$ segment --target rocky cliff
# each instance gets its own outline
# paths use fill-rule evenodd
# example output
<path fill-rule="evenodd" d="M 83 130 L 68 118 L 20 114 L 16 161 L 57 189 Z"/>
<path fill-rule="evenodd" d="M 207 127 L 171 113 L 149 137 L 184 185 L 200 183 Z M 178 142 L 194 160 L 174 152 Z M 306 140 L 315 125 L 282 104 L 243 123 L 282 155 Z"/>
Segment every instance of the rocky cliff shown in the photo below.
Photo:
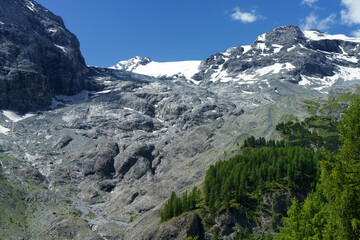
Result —
<path fill-rule="evenodd" d="M 32 0 L 1 0 L 0 6 L 0 109 L 10 109 L 22 112 L 39 110 L 37 109 L 50 105 L 52 97 L 56 94 L 74 94 L 87 87 L 88 87 L 84 80 L 83 75 L 87 67 L 79 49 L 79 43 L 76 37 L 67 30 L 61 18 L 55 15 Z"/>

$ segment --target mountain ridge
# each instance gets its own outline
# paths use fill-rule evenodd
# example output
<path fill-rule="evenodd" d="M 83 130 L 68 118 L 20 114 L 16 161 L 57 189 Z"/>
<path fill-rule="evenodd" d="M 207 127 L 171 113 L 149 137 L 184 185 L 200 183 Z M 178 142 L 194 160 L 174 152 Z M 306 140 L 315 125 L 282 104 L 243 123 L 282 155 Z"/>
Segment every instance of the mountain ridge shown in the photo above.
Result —
<path fill-rule="evenodd" d="M 251 45 L 233 47 L 209 57 L 200 63 L 194 60 L 192 68 L 197 69 L 197 73 L 189 77 L 189 73 L 184 77 L 197 84 L 206 84 L 219 81 L 224 82 L 232 81 L 240 84 L 249 85 L 260 82 L 267 82 L 267 78 L 274 78 L 274 76 L 284 80 L 302 85 L 321 92 L 325 92 L 340 78 L 344 81 L 349 81 L 357 79 L 357 75 L 360 75 L 359 53 L 360 47 L 360 38 L 351 38 L 340 34 L 336 35 L 332 35 L 315 30 L 302 31 L 297 27 L 293 25 L 279 27 L 274 29 L 257 37 Z M 149 72 L 143 67 L 151 63 L 150 58 L 135 57 L 136 58 L 121 62 L 110 68 L 145 74 Z M 179 74 L 162 74 L 160 69 L 157 74 L 156 69 L 150 74 L 153 76 L 165 76 L 171 79 L 183 75 L 181 72 L 181 62 L 179 62 Z M 132 67 L 124 68 L 125 64 Z M 140 61 L 134 65 L 134 60 Z"/>

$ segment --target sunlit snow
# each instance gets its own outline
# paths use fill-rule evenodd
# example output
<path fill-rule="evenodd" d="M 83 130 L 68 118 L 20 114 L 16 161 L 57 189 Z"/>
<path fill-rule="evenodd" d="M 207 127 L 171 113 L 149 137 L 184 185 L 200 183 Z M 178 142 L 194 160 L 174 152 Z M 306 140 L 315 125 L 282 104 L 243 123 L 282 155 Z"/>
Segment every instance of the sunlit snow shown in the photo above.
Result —
<path fill-rule="evenodd" d="M 283 46 L 281 45 L 275 44 L 271 45 L 275 48 L 274 50 L 274 54 L 275 53 L 281 52 L 279 51 L 281 50 Z"/>
<path fill-rule="evenodd" d="M 63 46 L 59 46 L 61 45 L 54 44 L 54 46 L 60 49 L 64 52 L 67 53 L 66 48 Z"/>
<path fill-rule="evenodd" d="M 0 134 L 4 134 L 7 135 L 7 133 L 11 130 L 0 125 Z"/>
<path fill-rule="evenodd" d="M 287 49 L 287 52 L 289 52 L 295 49 L 297 47 L 295 45 Z"/>
<path fill-rule="evenodd" d="M 275 63 L 274 65 L 268 66 L 257 70 L 256 72 L 260 75 L 265 75 L 269 73 L 277 74 L 278 73 L 282 70 L 290 70 L 295 68 L 295 66 L 294 66 L 290 63 L 280 64 L 282 63 Z"/>
<path fill-rule="evenodd" d="M 139 65 L 131 70 L 135 73 L 147 75 L 155 77 L 171 77 L 175 75 L 183 76 L 188 79 L 192 79 L 191 78 L 194 74 L 198 72 L 198 68 L 201 62 L 202 61 L 179 61 L 177 62 L 151 62 L 145 65 Z"/>
<path fill-rule="evenodd" d="M 250 50 L 251 50 L 251 46 L 250 45 L 246 45 L 241 47 L 245 49 L 244 50 L 243 54 L 244 54 Z"/>
<path fill-rule="evenodd" d="M 309 31 L 303 31 L 306 38 L 316 41 L 328 39 L 333 40 L 339 40 L 355 42 L 360 42 L 360 38 L 355 38 L 349 37 L 343 34 L 331 35 L 327 33 L 323 33 L 316 31 L 311 30 Z"/>
<path fill-rule="evenodd" d="M 35 6 L 31 1 L 27 1 L 28 4 L 26 5 L 28 9 L 34 12 L 35 12 L 39 11 L 35 8 Z"/>
<path fill-rule="evenodd" d="M 46 30 L 53 33 L 55 33 L 59 30 L 56 28 L 50 28 Z M 60 47 L 60 46 L 59 45 L 59 47 Z"/>
<path fill-rule="evenodd" d="M 25 119 L 31 117 L 36 116 L 36 114 L 32 113 L 28 113 L 24 115 L 20 115 L 17 113 L 13 111 L 5 110 L 1 111 L 0 112 L 1 113 L 6 116 L 9 120 L 13 122 L 17 122 Z"/>

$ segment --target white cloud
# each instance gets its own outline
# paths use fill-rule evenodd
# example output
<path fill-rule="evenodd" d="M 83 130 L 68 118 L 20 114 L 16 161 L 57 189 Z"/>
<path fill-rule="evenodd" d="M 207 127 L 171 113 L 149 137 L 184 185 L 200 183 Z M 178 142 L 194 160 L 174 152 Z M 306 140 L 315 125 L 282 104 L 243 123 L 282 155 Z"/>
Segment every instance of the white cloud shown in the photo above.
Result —
<path fill-rule="evenodd" d="M 259 15 L 258 17 L 255 13 L 255 11 L 249 12 L 241 12 L 240 8 L 236 8 L 235 11 L 231 16 L 233 20 L 237 20 L 242 22 L 245 23 L 250 23 L 254 22 L 259 19 Z"/>
<path fill-rule="evenodd" d="M 333 13 L 328 16 L 328 17 L 323 19 L 319 19 L 314 13 L 311 13 L 310 15 L 306 17 L 305 22 L 305 23 L 301 25 L 301 28 L 305 30 L 314 29 L 322 30 L 326 30 L 330 28 L 330 26 L 336 22 L 336 14 Z"/>
<path fill-rule="evenodd" d="M 341 19 L 345 22 L 343 23 L 352 24 L 360 24 L 360 1 L 358 0 L 341 0 L 342 4 L 346 7 L 346 10 L 342 10 L 341 13 Z"/>
<path fill-rule="evenodd" d="M 311 6 L 316 2 L 319 0 L 303 0 L 301 4 L 306 4 L 310 6 Z"/>
<path fill-rule="evenodd" d="M 360 37 L 360 29 L 354 31 L 353 30 L 352 35 L 356 37 Z"/>

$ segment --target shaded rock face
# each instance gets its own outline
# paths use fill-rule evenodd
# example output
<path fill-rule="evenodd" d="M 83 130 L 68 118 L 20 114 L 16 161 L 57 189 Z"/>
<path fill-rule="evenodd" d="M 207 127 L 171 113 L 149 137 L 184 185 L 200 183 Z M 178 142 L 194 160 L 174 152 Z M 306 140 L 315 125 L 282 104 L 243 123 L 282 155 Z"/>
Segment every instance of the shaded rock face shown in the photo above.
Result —
<path fill-rule="evenodd" d="M 27 0 L 2 0 L 0 3 L 0 109 L 10 109 L 22 112 L 37 110 L 42 107 L 49 105 L 52 97 L 56 94 L 74 94 L 87 86 L 82 78 L 83 73 L 86 68 L 84 60 L 79 49 L 79 43 L 76 37 L 66 29 L 61 18 L 55 15 L 40 5 L 33 1 Z"/>
<path fill-rule="evenodd" d="M 146 239 L 150 240 L 155 239 L 163 240 L 182 239 L 186 239 L 189 237 L 193 237 L 197 236 L 199 240 L 204 240 L 204 229 L 202 225 L 201 218 L 196 214 L 192 212 L 188 212 L 175 219 L 164 224 L 158 229 L 157 229 L 155 234 L 150 234 Z"/>

